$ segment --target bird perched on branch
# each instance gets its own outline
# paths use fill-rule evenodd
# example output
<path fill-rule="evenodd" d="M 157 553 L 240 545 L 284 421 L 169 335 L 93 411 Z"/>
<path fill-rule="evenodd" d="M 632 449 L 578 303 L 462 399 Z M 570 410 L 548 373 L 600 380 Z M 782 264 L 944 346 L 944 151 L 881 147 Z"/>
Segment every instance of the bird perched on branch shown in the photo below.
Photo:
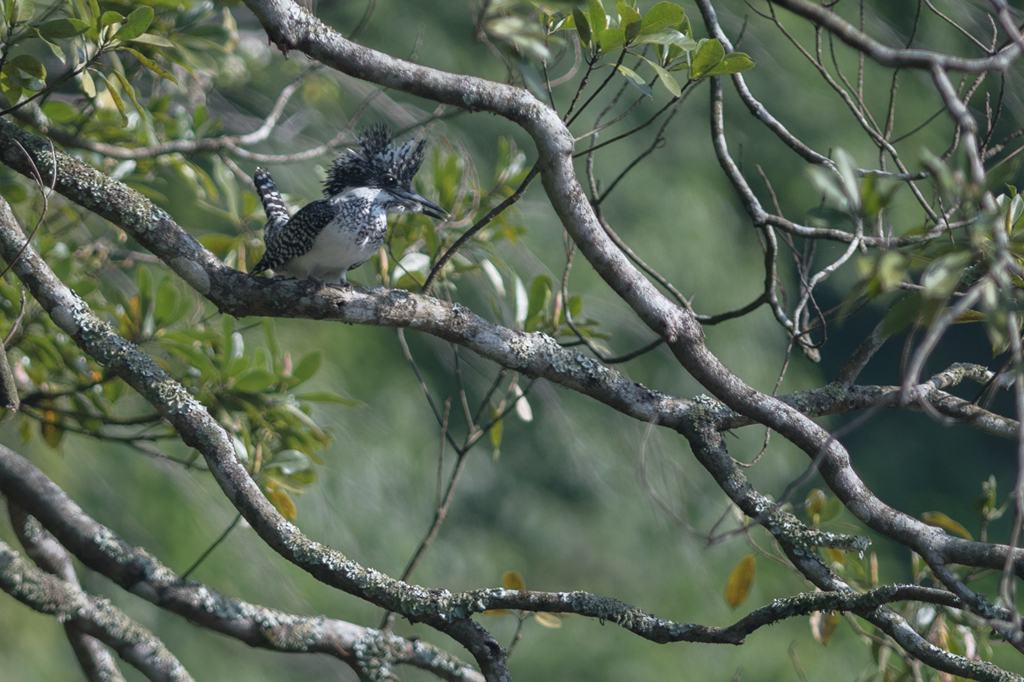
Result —
<path fill-rule="evenodd" d="M 346 273 L 369 259 L 384 243 L 387 227 L 387 215 L 395 213 L 421 213 L 439 219 L 448 217 L 447 211 L 412 191 L 411 183 L 423 160 L 424 141 L 396 145 L 389 130 L 381 124 L 362 132 L 357 146 L 337 158 L 324 184 L 325 199 L 311 202 L 290 217 L 269 172 L 256 168 L 254 183 L 268 218 L 264 237 L 266 251 L 250 274 L 256 274 L 268 270 L 298 278 L 347 285 Z"/>

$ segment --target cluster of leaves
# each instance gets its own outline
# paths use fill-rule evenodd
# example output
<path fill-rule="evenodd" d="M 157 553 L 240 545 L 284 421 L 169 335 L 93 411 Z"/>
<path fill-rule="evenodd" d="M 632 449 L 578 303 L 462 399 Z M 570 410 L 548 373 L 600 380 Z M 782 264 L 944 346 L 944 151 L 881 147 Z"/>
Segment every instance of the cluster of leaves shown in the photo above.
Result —
<path fill-rule="evenodd" d="M 1024 281 L 1018 273 L 1024 271 L 1024 201 L 1012 184 L 996 197 L 996 211 L 985 210 L 978 201 L 978 192 L 965 181 L 965 174 L 925 151 L 921 162 L 934 180 L 936 192 L 957 209 L 948 213 L 947 220 L 958 218 L 967 229 L 967 239 L 926 240 L 920 245 L 883 251 L 859 259 L 860 280 L 849 292 L 841 314 L 845 314 L 863 300 L 873 300 L 914 284 L 910 277 L 915 274 L 919 284 L 891 304 L 883 320 L 882 331 L 886 336 L 899 333 L 913 323 L 929 328 L 947 311 L 950 298 L 983 281 L 981 310 L 966 310 L 956 319 L 957 323 L 984 322 L 995 356 L 1009 348 L 1008 314 L 1018 308 Z M 858 178 L 853 157 L 843 149 L 837 149 L 835 155 L 836 171 L 815 167 L 810 170 L 812 184 L 822 194 L 825 204 L 808 212 L 807 224 L 851 231 L 877 222 L 879 229 L 883 228 L 883 217 L 900 185 L 871 176 Z M 1007 235 L 1009 251 L 1014 255 L 1016 272 L 1006 272 L 999 266 L 1001 249 L 995 236 L 997 232 Z M 931 227 L 927 223 L 905 232 L 903 236 L 924 235 Z"/>
<path fill-rule="evenodd" d="M 225 316 L 219 325 L 209 326 L 205 320 L 207 306 L 197 295 L 167 273 L 156 279 L 150 266 L 139 264 L 118 242 L 92 236 L 82 225 L 82 215 L 68 204 L 50 208 L 36 238 L 37 249 L 58 276 L 74 290 L 123 337 L 139 345 L 179 381 L 228 429 L 235 441 L 237 451 L 272 502 L 288 519 L 296 516 L 292 496 L 317 480 L 313 464 L 323 464 L 318 454 L 329 444 L 329 438 L 309 417 L 314 403 L 359 404 L 332 392 L 295 392 L 317 373 L 322 359 L 320 352 L 309 353 L 293 364 L 290 354 L 279 347 L 272 319 L 261 323 L 265 343 L 245 352 L 244 329 L 237 330 L 233 318 Z M 19 418 L 23 439 L 28 440 L 36 423 L 44 442 L 58 449 L 68 432 L 127 444 L 155 455 L 171 456 L 150 447 L 156 442 L 178 438 L 171 428 L 118 378 L 84 354 L 53 323 L 42 308 L 29 299 L 18 321 L 22 293 L 10 274 L 0 281 L 0 304 L 5 310 L 11 362 L 22 403 Z M 17 206 L 29 203 L 30 193 L 5 174 L 5 197 Z M 184 463 L 189 464 L 198 456 L 194 452 Z M 124 276 L 134 268 L 134 281 Z"/>
<path fill-rule="evenodd" d="M 755 65 L 748 55 L 736 52 L 728 55 L 717 38 L 694 41 L 689 20 L 681 6 L 671 2 L 660 2 L 642 14 L 634 2 L 630 3 L 620 0 L 616 4 L 616 16 L 607 14 L 600 0 L 588 0 L 587 12 L 575 7 L 570 14 L 555 13 L 547 18 L 549 30 L 558 31 L 575 29 L 582 44 L 590 50 L 591 62 L 620 49 L 625 53 L 637 54 L 643 63 L 651 67 L 658 81 L 676 98 L 681 96 L 682 88 L 672 72 L 689 71 L 688 83 L 711 77 L 747 71 Z M 616 64 L 606 64 L 601 66 L 612 66 L 633 85 L 646 95 L 654 96 L 650 86 L 636 71 L 623 65 L 621 57 Z M 635 51 L 643 46 L 654 46 L 654 55 L 648 56 L 649 50 Z"/>
<path fill-rule="evenodd" d="M 156 61 L 158 57 L 181 63 L 181 58 L 173 54 L 174 43 L 165 35 L 172 26 L 166 25 L 152 33 L 147 32 L 154 27 L 155 11 L 151 6 L 137 7 L 126 15 L 114 10 L 101 11 L 97 1 L 57 3 L 40 12 L 40 19 L 33 21 L 38 13 L 32 0 L 6 0 L 5 7 L 0 74 L 0 89 L 12 107 L 49 94 L 73 78 L 77 78 L 80 92 L 95 103 L 98 96 L 97 78 L 105 85 L 105 94 L 121 117 L 123 127 L 128 124 L 124 96 L 128 97 L 143 118 L 147 112 L 139 104 L 131 81 L 139 75 L 128 71 L 117 53 L 129 54 L 146 70 L 157 77 L 176 83 L 175 77 Z M 65 102 L 54 100 L 42 111 L 58 122 L 73 120 L 79 114 Z M 44 50 L 63 63 L 62 73 L 50 79 L 41 57 Z"/>
<path fill-rule="evenodd" d="M 120 380 L 106 373 L 103 368 L 80 352 L 72 339 L 55 327 L 43 308 L 30 299 L 22 300 L 23 292 L 10 275 L 0 281 L 0 303 L 3 307 L 5 326 L 3 335 L 7 340 L 13 373 L 21 396 L 20 427 L 22 438 L 27 442 L 32 436 L 32 426 L 38 424 L 43 441 L 58 449 L 68 430 L 99 436 L 103 431 L 103 417 L 115 414 L 114 404 L 123 396 L 125 385 Z M 55 234 L 41 234 L 38 238 L 38 248 L 60 277 L 69 282 L 85 299 L 95 301 L 98 284 L 88 273 L 95 260 L 76 253 Z M 68 215 L 62 212 L 52 220 L 58 230 L 68 224 Z M 21 196 L 27 196 L 26 192 L 19 186 Z M 16 198 L 19 192 L 10 192 Z"/>
<path fill-rule="evenodd" d="M 247 352 L 245 337 L 231 316 L 222 316 L 219 328 L 201 323 L 158 328 L 147 351 L 164 360 L 174 377 L 189 377 L 183 382 L 231 434 L 238 454 L 246 463 L 250 472 L 271 501 L 286 518 L 294 519 L 297 511 L 290 495 L 299 494 L 318 479 L 313 464 L 324 464 L 318 454 L 331 440 L 310 417 L 312 403 L 335 403 L 353 407 L 360 403 L 331 392 L 293 392 L 315 375 L 322 362 L 322 352 L 316 351 L 306 354 L 296 363 L 278 346 L 273 319 L 265 319 L 261 324 L 265 344 Z M 148 314 L 159 322 L 170 325 L 171 318 L 161 317 L 161 312 L 174 309 L 167 301 L 178 293 L 176 285 L 167 277 L 155 288 L 146 269 L 140 267 L 138 305 L 143 325 Z M 180 304 L 172 316 L 182 311 Z"/>
<path fill-rule="evenodd" d="M 29 0 L 7 0 L 0 32 L 0 91 L 8 101 L 7 111 L 29 106 L 35 118 L 47 121 L 49 127 L 73 132 L 84 138 L 128 148 L 211 136 L 219 131 L 221 124 L 196 94 L 208 87 L 212 76 L 246 71 L 245 63 L 234 55 L 239 41 L 237 26 L 228 8 L 217 10 L 208 2 L 152 0 L 143 6 L 125 2 L 104 2 L 102 9 L 96 0 L 59 1 L 45 8 L 37 7 Z M 167 154 L 152 159 L 130 160 L 115 164 L 97 154 L 90 160 L 155 201 L 167 201 L 157 188 L 156 170 L 168 168 L 197 195 L 215 202 L 220 198 L 207 163 L 178 154 Z"/>
<path fill-rule="evenodd" d="M 997 211 L 993 213 L 982 211 L 972 218 L 968 239 L 933 241 L 925 246 L 888 251 L 859 261 L 862 279 L 848 297 L 848 306 L 860 298 L 874 299 L 899 288 L 915 273 L 920 287 L 904 295 L 891 305 L 883 321 L 883 333 L 896 334 L 912 324 L 931 327 L 948 308 L 950 298 L 981 282 L 980 310 L 968 310 L 957 316 L 956 323 L 984 323 L 995 356 L 1007 351 L 1010 344 L 1008 322 L 1009 312 L 1019 308 L 1024 281 L 1016 272 L 1006 272 L 998 266 L 1000 248 L 993 236 L 995 231 L 1004 232 L 1009 238 L 1008 249 L 1013 254 L 1017 271 L 1024 268 L 1024 200 L 1011 185 L 1008 191 L 996 197 Z"/>

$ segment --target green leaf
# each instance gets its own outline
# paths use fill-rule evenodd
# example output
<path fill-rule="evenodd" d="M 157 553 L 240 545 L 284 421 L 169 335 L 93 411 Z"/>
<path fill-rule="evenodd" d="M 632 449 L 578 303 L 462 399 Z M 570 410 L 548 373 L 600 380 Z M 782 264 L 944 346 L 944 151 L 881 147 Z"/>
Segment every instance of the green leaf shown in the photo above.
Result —
<path fill-rule="evenodd" d="M 125 76 L 118 71 L 113 71 L 123 88 L 128 95 L 136 109 L 144 119 L 146 117 L 146 111 L 139 103 L 136 97 L 134 89 Z"/>
<path fill-rule="evenodd" d="M 135 39 L 144 34 L 151 24 L 155 13 L 151 7 L 143 6 L 133 11 L 129 14 L 125 23 L 113 36 L 116 39 L 124 41 Z"/>
<path fill-rule="evenodd" d="M 22 54 L 12 58 L 5 64 L 4 68 L 13 67 L 18 69 L 30 76 L 35 78 L 42 79 L 46 79 L 46 71 L 44 66 L 36 58 L 26 54 Z"/>
<path fill-rule="evenodd" d="M 331 392 L 313 392 L 311 393 L 297 394 L 293 397 L 298 401 L 319 402 L 326 402 L 335 403 L 354 408 L 364 406 L 363 402 L 353 399 L 343 397 Z"/>
<path fill-rule="evenodd" d="M 655 71 L 660 81 L 668 90 L 673 97 L 677 98 L 681 96 L 681 88 L 679 84 L 671 74 L 659 64 L 648 59 L 644 58 L 652 67 Z"/>
<path fill-rule="evenodd" d="M 591 31 L 589 23 L 585 14 L 578 8 L 573 8 L 573 16 L 578 34 L 579 34 L 581 45 L 585 47 L 589 45 L 591 41 Z"/>
<path fill-rule="evenodd" d="M 730 75 L 746 71 L 753 68 L 755 64 L 747 54 L 735 52 L 727 55 L 715 66 L 703 75 L 707 77 L 713 76 Z"/>
<path fill-rule="evenodd" d="M 105 11 L 100 18 L 100 28 L 118 23 L 125 23 L 125 16 L 115 11 Z"/>
<path fill-rule="evenodd" d="M 181 317 L 186 310 L 186 306 L 179 305 L 180 297 L 179 292 L 169 278 L 165 278 L 160 284 L 158 288 L 154 310 L 154 320 L 158 325 L 165 326 L 172 323 Z"/>
<path fill-rule="evenodd" d="M 615 68 L 624 76 L 625 76 L 628 82 L 639 90 L 648 97 L 653 98 L 653 93 L 651 89 L 640 76 L 630 69 L 622 65 L 619 65 Z"/>
<path fill-rule="evenodd" d="M 653 33 L 670 26 L 676 26 L 685 18 L 685 11 L 683 7 L 671 2 L 659 2 L 650 9 L 643 17 L 641 35 L 645 35 Z"/>
<path fill-rule="evenodd" d="M 925 522 L 931 525 L 938 526 L 953 534 L 969 540 L 974 540 L 971 534 L 965 527 L 942 512 L 926 512 L 921 516 Z"/>
<path fill-rule="evenodd" d="M 492 444 L 495 449 L 495 453 L 497 453 L 501 445 L 503 434 L 503 419 L 498 419 L 493 425 L 490 430 L 489 435 Z"/>
<path fill-rule="evenodd" d="M 725 56 L 725 52 L 720 42 L 716 39 L 711 39 L 702 42 L 695 53 L 691 67 L 691 80 L 697 80 L 703 78 L 723 60 Z"/>
<path fill-rule="evenodd" d="M 982 322 L 986 321 L 988 319 L 985 313 L 976 310 L 968 309 L 959 314 L 953 321 L 953 324 L 960 324 Z"/>
<path fill-rule="evenodd" d="M 212 380 L 219 374 L 215 366 L 209 356 L 193 347 L 191 344 L 162 339 L 162 345 L 166 348 L 168 352 L 180 357 L 193 368 L 200 372 L 200 376 L 206 380 Z"/>
<path fill-rule="evenodd" d="M 64 50 L 57 44 L 39 36 L 37 32 L 37 37 L 47 46 L 55 57 L 62 62 L 66 62 L 67 60 Z"/>
<path fill-rule="evenodd" d="M 319 351 L 313 351 L 303 357 L 293 371 L 292 376 L 299 379 L 300 383 L 306 381 L 312 377 L 320 367 L 323 357 L 323 353 Z"/>
<path fill-rule="evenodd" d="M 595 39 L 595 42 L 599 41 L 601 34 L 608 28 L 607 17 L 601 0 L 588 0 L 588 15 L 591 31 Z"/>
<path fill-rule="evenodd" d="M 265 491 L 268 499 L 281 515 L 287 520 L 294 521 L 297 516 L 297 509 L 294 502 L 286 492 L 275 488 Z"/>
<path fill-rule="evenodd" d="M 815 515 L 819 515 L 827 502 L 827 495 L 819 489 L 815 488 L 810 491 L 806 497 L 805 506 L 808 518 L 812 521 L 812 524 L 817 525 L 817 520 L 814 519 Z"/>
<path fill-rule="evenodd" d="M 11 104 L 17 103 L 21 98 L 23 90 L 20 84 L 11 79 L 7 73 L 0 75 L 0 89 Z"/>
<path fill-rule="evenodd" d="M 0 183 L 0 195 L 12 204 L 20 203 L 24 201 L 29 197 L 27 191 L 22 185 L 11 183 Z M 80 291 L 80 285 L 75 286 L 76 291 Z"/>
<path fill-rule="evenodd" d="M 218 256 L 223 256 L 237 245 L 238 237 L 220 233 L 209 233 L 199 238 L 199 242 L 206 248 Z"/>
<path fill-rule="evenodd" d="M 152 274 L 147 267 L 141 266 L 137 268 L 136 277 L 136 282 L 140 297 L 144 301 L 148 301 L 152 298 L 153 288 L 153 279 Z"/>
<path fill-rule="evenodd" d="M 274 468 L 278 469 L 283 475 L 290 476 L 309 469 L 312 465 L 310 458 L 305 454 L 300 451 L 293 449 L 287 449 L 279 452 L 265 465 L 264 469 Z"/>
<path fill-rule="evenodd" d="M 726 584 L 725 597 L 728 604 L 734 609 L 745 601 L 748 597 L 756 576 L 756 561 L 753 554 L 747 554 L 735 565 L 730 574 Z"/>
<path fill-rule="evenodd" d="M 845 508 L 842 502 L 838 497 L 831 497 L 828 501 L 821 513 L 819 519 L 819 523 L 825 523 L 833 520 L 839 516 Z"/>
<path fill-rule="evenodd" d="M 134 56 L 141 63 L 147 68 L 159 76 L 176 84 L 178 83 L 175 77 L 154 61 L 150 59 L 136 49 L 124 46 L 123 50 L 127 51 Z"/>
<path fill-rule="evenodd" d="M 87 69 L 84 69 L 80 74 L 81 85 L 83 93 L 90 98 L 94 98 L 96 95 L 96 88 L 92 77 Z"/>
<path fill-rule="evenodd" d="M 49 40 L 64 39 L 70 38 L 79 35 L 89 29 L 89 23 L 80 19 L 72 18 L 62 18 L 49 21 L 36 28 L 42 37 Z"/>
<path fill-rule="evenodd" d="M 25 23 L 31 19 L 35 11 L 34 3 L 30 0 L 15 0 L 8 5 L 8 20 L 9 24 L 18 23 Z"/>
<path fill-rule="evenodd" d="M 697 43 L 674 28 L 669 28 L 650 34 L 641 34 L 634 44 L 648 44 L 674 45 L 684 50 L 692 50 L 697 47 Z"/>
<path fill-rule="evenodd" d="M 893 304 L 886 313 L 881 324 L 881 335 L 888 337 L 899 333 L 913 322 L 920 313 L 923 302 L 920 292 L 912 292 Z"/>
<path fill-rule="evenodd" d="M 1018 223 L 1024 211 L 1024 196 L 1018 194 L 1013 197 L 1010 206 L 1009 217 L 1008 222 L 1010 226 L 1010 230 Z"/>
<path fill-rule="evenodd" d="M 52 100 L 42 104 L 40 107 L 45 115 L 51 120 L 60 123 L 66 123 L 76 119 L 79 114 L 75 109 L 65 102 L 58 100 Z"/>
<path fill-rule="evenodd" d="M 126 115 L 126 110 L 124 102 L 122 98 L 115 88 L 111 81 L 104 74 L 100 74 L 101 77 L 107 85 L 107 90 L 121 117 L 122 121 L 122 127 L 126 127 L 128 124 L 128 119 Z"/>
<path fill-rule="evenodd" d="M 598 42 L 601 51 L 605 53 L 609 52 L 623 46 L 624 42 L 624 32 L 622 28 L 611 28 L 602 32 Z"/>
<path fill-rule="evenodd" d="M 132 39 L 133 42 L 147 44 L 159 47 L 172 48 L 176 47 L 175 44 L 166 38 L 157 35 L 146 33 L 144 33 Z"/>
<path fill-rule="evenodd" d="M 689 18 L 685 16 L 682 21 L 677 26 L 678 30 L 682 33 L 687 37 L 692 39 L 693 36 L 692 29 Z"/>
<path fill-rule="evenodd" d="M 552 280 L 546 275 L 539 275 L 532 281 L 528 299 L 528 306 L 527 319 L 531 318 L 537 314 L 546 307 L 550 299 L 552 287 Z"/>
<path fill-rule="evenodd" d="M 22 74 L 18 69 L 5 67 L 4 74 L 12 84 L 16 85 L 25 90 L 36 92 L 43 90 L 45 87 L 45 82 L 40 79 Z"/>
<path fill-rule="evenodd" d="M 265 370 L 253 370 L 237 381 L 234 387 L 236 391 L 248 393 L 261 393 L 265 391 L 275 384 L 277 380 L 276 375 Z"/>
<path fill-rule="evenodd" d="M 622 0 L 618 0 L 616 7 L 620 18 L 620 26 L 624 32 L 624 43 L 628 45 L 639 35 L 642 25 L 642 21 L 640 13 L 635 9 Z"/>
<path fill-rule="evenodd" d="M 582 314 L 583 306 L 583 301 L 582 297 L 578 295 L 574 295 L 569 298 L 567 305 L 567 309 L 571 317 L 576 318 Z"/>

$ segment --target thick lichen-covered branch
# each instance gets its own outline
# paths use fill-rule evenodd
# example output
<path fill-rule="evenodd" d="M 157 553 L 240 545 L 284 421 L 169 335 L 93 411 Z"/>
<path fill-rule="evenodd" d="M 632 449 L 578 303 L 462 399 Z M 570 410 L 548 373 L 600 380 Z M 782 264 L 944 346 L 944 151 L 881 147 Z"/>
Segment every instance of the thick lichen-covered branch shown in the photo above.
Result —
<path fill-rule="evenodd" d="M 151 554 L 127 543 L 113 532 L 90 517 L 55 484 L 27 460 L 0 445 L 0 491 L 12 504 L 31 513 L 88 567 L 102 574 L 123 588 L 198 625 L 240 640 L 251 646 L 291 653 L 322 653 L 333 656 L 349 664 L 362 676 L 369 677 L 366 666 L 372 663 L 376 667 L 406 663 L 427 669 L 445 680 L 481 680 L 479 673 L 430 644 L 410 640 L 322 616 L 309 617 L 290 614 L 225 596 L 200 583 L 182 579 Z M 385 653 L 371 661 L 365 659 L 369 648 Z"/>
<path fill-rule="evenodd" d="M 74 624 L 77 629 L 99 639 L 112 648 L 126 661 L 142 672 L 147 678 L 156 682 L 192 682 L 192 678 L 180 663 L 158 638 L 105 600 L 88 595 L 75 586 L 35 567 L 4 543 L 0 541 L 0 589 L 39 612 L 55 616 L 59 621 Z"/>
<path fill-rule="evenodd" d="M 39 568 L 61 579 L 75 587 L 81 588 L 69 553 L 37 520 L 26 512 L 8 497 L 7 504 L 10 518 L 14 531 L 26 553 Z M 66 634 L 86 678 L 91 682 L 124 682 L 124 678 L 109 651 L 99 640 L 83 632 L 71 622 L 65 622 L 64 626 Z"/>

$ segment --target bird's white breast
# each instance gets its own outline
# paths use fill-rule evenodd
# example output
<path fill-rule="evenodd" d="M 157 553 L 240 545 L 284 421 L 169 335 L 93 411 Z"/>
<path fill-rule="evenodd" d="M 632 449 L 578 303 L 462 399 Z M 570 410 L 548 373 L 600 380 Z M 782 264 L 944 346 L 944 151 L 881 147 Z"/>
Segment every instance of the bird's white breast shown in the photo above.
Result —
<path fill-rule="evenodd" d="M 350 190 L 328 200 L 338 211 L 333 220 L 325 226 L 315 239 L 312 246 L 308 252 L 292 259 L 285 265 L 285 270 L 294 277 L 304 279 L 311 277 L 329 282 L 345 283 L 345 272 L 369 259 L 383 244 L 387 228 L 387 212 L 378 200 L 381 189 L 363 187 Z"/>

